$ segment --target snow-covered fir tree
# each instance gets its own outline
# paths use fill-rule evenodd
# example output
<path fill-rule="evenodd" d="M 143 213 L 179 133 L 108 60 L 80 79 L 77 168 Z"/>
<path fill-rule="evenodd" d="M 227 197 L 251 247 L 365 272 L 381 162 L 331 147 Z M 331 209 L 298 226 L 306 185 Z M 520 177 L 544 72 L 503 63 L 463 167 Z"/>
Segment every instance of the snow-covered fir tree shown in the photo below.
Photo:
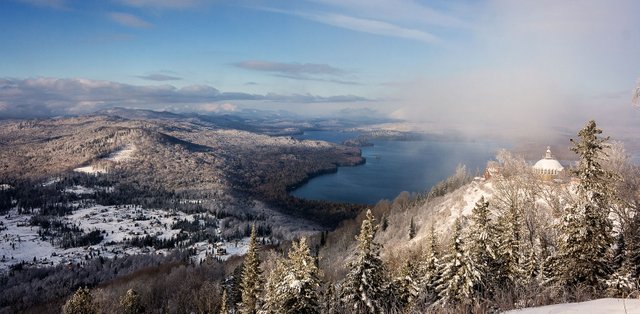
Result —
<path fill-rule="evenodd" d="M 336 313 L 339 303 L 337 299 L 336 289 L 333 282 L 328 282 L 325 287 L 322 296 L 321 309 L 321 313 L 325 313 L 329 314 Z"/>
<path fill-rule="evenodd" d="M 284 266 L 278 277 L 281 277 L 279 281 L 275 286 L 275 302 L 271 302 L 275 308 L 270 309 L 275 313 L 320 313 L 319 298 L 319 293 L 318 291 L 320 286 L 319 271 L 315 263 L 315 259 L 311 254 L 306 238 L 303 237 L 299 242 L 293 242 L 292 246 L 289 252 L 288 259 L 281 264 Z"/>
<path fill-rule="evenodd" d="M 597 127 L 595 121 L 591 120 L 586 125 L 577 135 L 581 138 L 577 141 L 572 140 L 574 146 L 570 149 L 578 155 L 579 159 L 577 166 L 572 172 L 580 179 L 577 188 L 577 202 L 567 209 L 562 226 L 563 236 L 560 243 L 559 257 L 561 268 L 558 277 L 560 283 L 568 285 L 580 284 L 603 287 L 604 282 L 610 274 L 610 261 L 608 253 L 612 245 L 612 223 L 608 216 L 611 210 L 611 201 L 614 196 L 609 184 L 612 175 L 603 169 L 600 163 L 607 138 L 600 138 L 602 130 Z"/>
<path fill-rule="evenodd" d="M 625 261 L 623 264 L 623 268 L 634 278 L 640 278 L 640 213 L 636 213 L 633 218 L 631 227 L 627 236 L 625 257 Z M 639 285 L 638 280 L 636 280 L 636 285 Z M 640 289 L 640 286 L 635 288 Z"/>
<path fill-rule="evenodd" d="M 385 274 L 385 268 L 380 256 L 380 245 L 374 241 L 378 227 L 370 210 L 367 210 L 366 217 L 362 223 L 360 233 L 356 238 L 358 242 L 358 246 L 355 259 L 349 263 L 347 267 L 349 271 L 341 290 L 341 299 L 346 309 L 354 313 L 379 313 L 383 311 L 386 299 L 385 286 L 386 281 Z"/>
<path fill-rule="evenodd" d="M 75 293 L 64 305 L 62 308 L 62 314 L 93 314 L 98 312 L 96 307 L 93 301 L 93 297 L 89 289 L 85 287 L 80 287 Z"/>
<path fill-rule="evenodd" d="M 120 302 L 123 308 L 125 314 L 138 314 L 146 312 L 143 306 L 140 295 L 133 289 L 129 289 L 123 297 Z"/>
<path fill-rule="evenodd" d="M 429 247 L 418 266 L 418 284 L 420 288 L 419 298 L 421 303 L 428 304 L 434 302 L 437 297 L 437 285 L 440 277 L 441 265 L 440 260 L 441 256 L 437 241 L 438 236 L 432 223 L 430 230 Z"/>
<path fill-rule="evenodd" d="M 227 298 L 228 300 L 227 292 L 226 288 L 223 288 L 223 292 L 221 298 L 221 304 L 219 313 L 222 314 L 228 314 L 229 312 L 227 304 Z"/>
<path fill-rule="evenodd" d="M 387 289 L 389 292 L 389 297 L 392 309 L 399 311 L 401 311 L 411 305 L 418 295 L 420 289 L 416 279 L 417 271 L 417 267 L 411 259 L 407 259 L 402 267 L 400 273 L 397 277 L 393 278 Z"/>
<path fill-rule="evenodd" d="M 522 264 L 524 260 L 522 254 L 522 210 L 515 206 L 511 206 L 499 216 L 497 221 L 498 239 L 497 256 L 499 260 L 498 277 L 501 285 L 507 284 L 512 286 L 516 286 L 522 283 L 524 272 Z"/>
<path fill-rule="evenodd" d="M 282 301 L 281 297 L 278 293 L 279 286 L 282 284 L 285 273 L 287 271 L 286 267 L 285 262 L 281 257 L 277 257 L 275 261 L 275 265 L 272 270 L 268 273 L 266 283 L 262 300 L 262 304 L 261 309 L 259 312 L 261 314 L 277 314 L 281 306 Z"/>
<path fill-rule="evenodd" d="M 479 283 L 481 279 L 481 274 L 465 249 L 462 231 L 462 223 L 458 217 L 455 222 L 450 251 L 443 259 L 442 274 L 437 286 L 438 294 L 438 300 L 435 304 L 443 306 L 456 305 L 462 304 L 467 305 L 471 304 L 476 297 L 474 289 Z"/>
<path fill-rule="evenodd" d="M 470 257 L 478 269 L 481 274 L 481 279 L 476 289 L 483 297 L 489 296 L 491 288 L 496 279 L 499 275 L 499 265 L 496 257 L 498 232 L 490 217 L 489 202 L 482 196 L 476 203 L 472 211 L 471 219 L 468 235 L 468 249 Z"/>
<path fill-rule="evenodd" d="M 260 261 L 257 250 L 257 242 L 256 227 L 254 223 L 252 226 L 250 240 L 248 250 L 244 258 L 241 285 L 241 290 L 242 300 L 239 306 L 240 313 L 249 314 L 255 313 L 259 307 L 259 298 L 262 290 L 262 286 L 260 265 Z"/>
<path fill-rule="evenodd" d="M 535 282 L 538 278 L 540 274 L 540 266 L 539 257 L 536 251 L 535 247 L 529 249 L 525 259 L 524 260 L 522 270 L 523 268 L 523 277 L 524 283 L 531 283 Z"/>

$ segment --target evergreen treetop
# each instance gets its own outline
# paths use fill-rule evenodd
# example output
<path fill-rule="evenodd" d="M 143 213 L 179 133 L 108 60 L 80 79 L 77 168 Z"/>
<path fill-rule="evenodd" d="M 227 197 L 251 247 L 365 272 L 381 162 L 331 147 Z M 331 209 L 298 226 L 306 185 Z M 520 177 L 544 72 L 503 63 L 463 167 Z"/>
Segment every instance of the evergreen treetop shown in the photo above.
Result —
<path fill-rule="evenodd" d="M 244 259 L 241 286 L 242 300 L 240 304 L 240 309 L 241 313 L 249 314 L 256 313 L 259 306 L 259 299 L 262 288 L 261 285 L 261 278 L 260 261 L 257 250 L 257 241 L 256 228 L 255 223 L 252 226 L 249 247 Z"/>

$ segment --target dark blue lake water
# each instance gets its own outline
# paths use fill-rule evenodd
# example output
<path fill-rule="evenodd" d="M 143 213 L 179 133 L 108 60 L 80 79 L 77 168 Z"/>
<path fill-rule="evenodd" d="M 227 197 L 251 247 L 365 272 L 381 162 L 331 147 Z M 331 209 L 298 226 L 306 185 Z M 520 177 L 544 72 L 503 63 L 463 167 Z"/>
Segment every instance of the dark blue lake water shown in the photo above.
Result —
<path fill-rule="evenodd" d="M 312 179 L 306 184 L 291 192 L 294 196 L 307 199 L 336 201 L 367 204 L 374 204 L 383 199 L 394 199 L 401 191 L 422 192 L 431 188 L 435 184 L 453 174 L 457 165 L 464 164 L 473 175 L 477 170 L 482 171 L 488 160 L 493 159 L 498 148 L 504 147 L 495 142 L 424 140 L 422 141 L 373 141 L 374 147 L 362 147 L 362 154 L 366 159 L 366 164 L 353 167 L 340 167 L 336 173 L 323 175 Z M 352 132 L 320 131 L 310 131 L 296 138 L 303 139 L 315 139 L 338 143 L 346 139 L 357 137 L 358 133 Z"/>

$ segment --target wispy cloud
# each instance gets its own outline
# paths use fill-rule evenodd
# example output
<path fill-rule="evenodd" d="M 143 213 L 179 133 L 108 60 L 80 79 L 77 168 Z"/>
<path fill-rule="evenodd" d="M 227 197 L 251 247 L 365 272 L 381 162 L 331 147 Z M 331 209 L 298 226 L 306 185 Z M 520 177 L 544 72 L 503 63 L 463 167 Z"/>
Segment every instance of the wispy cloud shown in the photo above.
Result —
<path fill-rule="evenodd" d="M 16 0 L 19 2 L 25 3 L 31 5 L 39 7 L 43 7 L 63 10 L 68 8 L 67 2 L 64 0 Z"/>
<path fill-rule="evenodd" d="M 417 29 L 408 28 L 382 21 L 370 19 L 359 18 L 338 14 L 333 14 L 318 13 L 314 14 L 300 14 L 300 15 L 319 22 L 330 25 L 356 31 L 373 34 L 415 40 L 427 43 L 434 43 L 439 41 L 438 37 L 428 32 Z"/>
<path fill-rule="evenodd" d="M 356 82 L 337 78 L 345 76 L 350 72 L 327 64 L 301 63 L 286 63 L 258 60 L 249 60 L 232 64 L 235 66 L 247 70 L 271 73 L 275 76 L 280 77 L 297 80 L 317 81 L 349 85 L 360 85 Z"/>
<path fill-rule="evenodd" d="M 171 81 L 180 80 L 183 78 L 162 74 L 157 73 L 153 74 L 136 76 L 137 77 L 145 80 L 158 81 Z"/>
<path fill-rule="evenodd" d="M 116 0 L 121 4 L 132 7 L 146 8 L 169 9 L 181 9 L 194 7 L 204 2 L 201 0 Z"/>
<path fill-rule="evenodd" d="M 436 32 L 443 29 L 470 29 L 470 24 L 464 20 L 450 14 L 446 14 L 413 0 L 308 0 L 314 4 L 313 8 L 293 9 L 285 7 L 253 7 L 255 9 L 277 13 L 291 15 L 321 23 L 354 31 L 377 35 L 407 39 L 432 44 L 441 41 Z"/>
<path fill-rule="evenodd" d="M 153 26 L 152 24 L 146 21 L 141 18 L 134 15 L 128 13 L 116 12 L 112 12 L 108 14 L 108 15 L 111 20 L 119 24 L 127 27 L 140 28 L 149 28 Z"/>
<path fill-rule="evenodd" d="M 428 25 L 451 28 L 465 28 L 469 26 L 467 22 L 454 15 L 438 10 L 414 0 L 311 0 L 311 2 L 324 5 L 332 9 L 348 12 L 347 14 L 357 16 L 364 18 L 379 20 L 397 23 L 420 25 Z M 456 11 L 454 8 L 448 7 L 448 12 Z"/>
<path fill-rule="evenodd" d="M 140 86 L 114 82 L 84 79 L 34 78 L 30 79 L 0 79 L 0 117 L 43 117 L 70 114 L 82 114 L 113 107 L 143 108 L 150 109 L 163 109 L 184 112 L 193 112 L 201 110 L 203 104 L 232 101 L 259 101 L 297 104 L 312 103 L 337 103 L 369 101 L 369 99 L 352 95 L 341 95 L 323 96 L 308 94 L 299 94 L 285 95 L 273 93 L 265 94 L 252 94 L 240 92 L 222 92 L 215 88 L 207 85 L 191 85 L 180 88 L 169 85 Z"/>
<path fill-rule="evenodd" d="M 236 63 L 234 65 L 241 68 L 251 70 L 285 74 L 289 75 L 316 74 L 341 75 L 347 72 L 343 70 L 326 64 L 300 63 L 285 63 L 257 60 L 249 60 Z"/>

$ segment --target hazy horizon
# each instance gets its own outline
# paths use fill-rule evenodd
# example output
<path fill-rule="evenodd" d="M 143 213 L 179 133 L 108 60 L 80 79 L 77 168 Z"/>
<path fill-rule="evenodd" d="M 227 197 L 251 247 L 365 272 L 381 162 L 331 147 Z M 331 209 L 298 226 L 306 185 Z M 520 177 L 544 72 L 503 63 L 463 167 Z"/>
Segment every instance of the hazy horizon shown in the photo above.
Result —
<path fill-rule="evenodd" d="M 0 118 L 46 117 L 88 113 L 112 107 L 147 109 L 159 111 L 209 113 L 246 109 L 283 110 L 306 115 L 325 115 L 343 110 L 362 111 L 429 125 L 428 129 L 450 129 L 469 133 L 508 130 L 511 134 L 549 133 L 558 128 L 576 129 L 589 119 L 596 119 L 604 127 L 635 129 L 640 113 L 631 104 L 631 95 L 640 73 L 640 20 L 636 17 L 640 4 L 635 1 L 555 1 L 515 2 L 503 0 L 475 2 L 362 0 L 246 1 L 111 0 L 97 3 L 67 0 L 12 0 L 1 3 L 2 46 L 0 55 Z"/>

